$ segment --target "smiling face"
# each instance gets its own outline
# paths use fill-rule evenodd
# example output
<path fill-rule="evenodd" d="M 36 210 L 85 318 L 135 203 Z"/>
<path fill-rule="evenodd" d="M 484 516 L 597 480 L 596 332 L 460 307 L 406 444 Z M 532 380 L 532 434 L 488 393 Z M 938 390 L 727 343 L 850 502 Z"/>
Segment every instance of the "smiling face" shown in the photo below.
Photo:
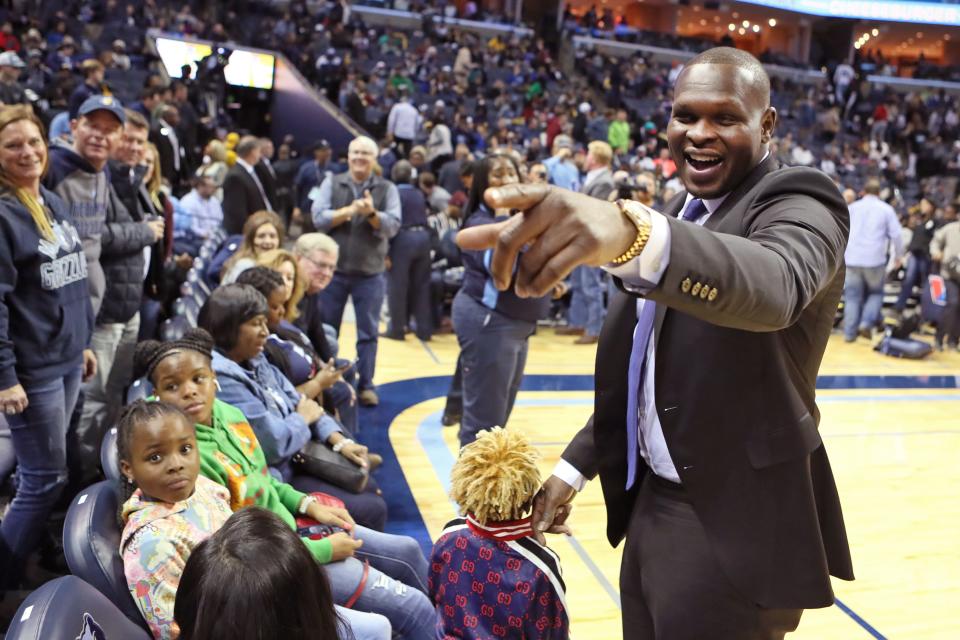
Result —
<path fill-rule="evenodd" d="M 200 464 L 194 427 L 182 415 L 166 414 L 135 425 L 130 436 L 129 450 L 130 460 L 120 460 L 121 472 L 129 479 L 133 480 L 145 496 L 164 502 L 173 503 L 185 500 L 193 494 Z"/>
<path fill-rule="evenodd" d="M 19 187 L 34 187 L 38 185 L 46 163 L 47 155 L 47 149 L 43 138 L 39 129 L 35 123 L 25 119 L 16 121 L 4 127 L 0 134 L 0 171 L 14 184 Z"/>
<path fill-rule="evenodd" d="M 762 159 L 776 124 L 776 111 L 768 105 L 769 96 L 760 91 L 749 72 L 728 64 L 696 64 L 686 68 L 677 79 L 672 113 L 667 132 L 670 151 L 677 165 L 679 177 L 689 192 L 696 197 L 713 198 L 728 193 L 739 185 L 746 176 Z"/>
<path fill-rule="evenodd" d="M 350 172 L 353 178 L 357 182 L 363 182 L 368 179 L 372 171 L 373 165 L 377 152 L 376 148 L 367 143 L 364 140 L 358 139 L 351 142 L 348 149 L 348 163 Z"/>
<path fill-rule="evenodd" d="M 192 350 L 186 349 L 166 355 L 157 365 L 150 380 L 154 384 L 156 396 L 161 400 L 177 407 L 186 413 L 195 423 L 210 426 L 213 406 L 216 395 L 216 378 L 211 366 L 210 359 L 202 354 Z"/>
<path fill-rule="evenodd" d="M 110 112 L 102 109 L 94 111 L 75 120 L 71 121 L 71 128 L 74 138 L 74 150 L 98 170 L 102 169 L 106 163 L 114 147 L 118 143 L 122 126 L 119 120 Z"/>
<path fill-rule="evenodd" d="M 316 250 L 310 256 L 299 256 L 299 265 L 307 283 L 308 293 L 313 294 L 323 290 L 331 281 L 336 269 L 338 256 L 329 253 L 321 250 Z"/>
<path fill-rule="evenodd" d="M 233 361 L 239 363 L 252 359 L 262 352 L 269 333 L 266 315 L 259 314 L 239 325 L 235 346 L 226 354 Z"/>
<path fill-rule="evenodd" d="M 256 229 L 252 242 L 255 250 L 258 253 L 272 250 L 279 248 L 279 233 L 272 223 L 265 223 Z"/>

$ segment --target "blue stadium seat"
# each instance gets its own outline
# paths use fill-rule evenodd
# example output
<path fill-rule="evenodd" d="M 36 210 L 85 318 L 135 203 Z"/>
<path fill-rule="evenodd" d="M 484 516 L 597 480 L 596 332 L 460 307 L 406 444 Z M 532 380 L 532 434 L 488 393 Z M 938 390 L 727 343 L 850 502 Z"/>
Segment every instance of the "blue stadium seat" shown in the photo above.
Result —
<path fill-rule="evenodd" d="M 210 287 L 202 278 L 202 267 L 196 267 L 190 269 L 187 274 L 186 280 L 184 284 L 189 284 L 195 295 L 199 293 L 202 297 L 201 304 L 210 295 Z M 181 293 L 183 296 L 183 289 L 181 289 Z"/>
<path fill-rule="evenodd" d="M 121 529 L 117 519 L 118 511 L 118 499 L 114 482 L 108 480 L 97 483 L 82 491 L 71 503 L 64 522 L 63 537 L 64 554 L 72 574 L 82 579 L 94 587 L 110 600 L 127 618 L 146 629 L 146 624 L 128 590 L 119 549 Z"/>
<path fill-rule="evenodd" d="M 119 481 L 121 475 L 120 470 L 116 444 L 117 440 L 118 428 L 115 426 L 107 430 L 101 443 L 100 452 L 100 458 L 102 470 L 108 481 L 113 482 Z"/>
<path fill-rule="evenodd" d="M 126 399 L 126 404 L 129 404 L 139 399 L 144 399 L 148 397 L 153 393 L 153 389 L 152 385 L 148 380 L 141 378 L 133 382 L 127 390 Z"/>
<path fill-rule="evenodd" d="M 151 636 L 147 631 L 133 623 L 109 600 L 94 588 L 76 576 L 67 575 L 48 582 L 29 595 L 17 611 L 5 636 L 6 640 L 40 640 L 63 639 L 92 640 L 150 640 Z"/>
<path fill-rule="evenodd" d="M 179 315 L 165 320 L 160 329 L 161 339 L 164 341 L 176 340 L 182 337 L 186 331 L 191 325 L 185 316 Z"/>

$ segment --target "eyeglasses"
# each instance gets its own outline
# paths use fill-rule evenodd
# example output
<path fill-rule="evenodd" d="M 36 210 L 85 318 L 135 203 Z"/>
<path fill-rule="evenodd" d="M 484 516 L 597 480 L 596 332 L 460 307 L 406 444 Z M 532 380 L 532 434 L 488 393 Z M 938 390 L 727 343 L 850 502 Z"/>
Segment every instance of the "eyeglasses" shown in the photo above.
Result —
<path fill-rule="evenodd" d="M 302 256 L 303 258 L 317 269 L 322 272 L 327 272 L 331 273 L 335 272 L 336 268 L 336 263 L 320 262 L 311 258 L 307 256 Z"/>

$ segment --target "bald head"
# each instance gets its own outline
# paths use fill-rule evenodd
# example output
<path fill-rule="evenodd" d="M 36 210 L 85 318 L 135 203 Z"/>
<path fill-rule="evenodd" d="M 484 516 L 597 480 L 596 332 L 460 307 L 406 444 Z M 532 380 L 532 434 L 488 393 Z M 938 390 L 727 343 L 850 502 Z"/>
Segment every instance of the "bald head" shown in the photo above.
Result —
<path fill-rule="evenodd" d="M 764 107 L 770 106 L 770 82 L 768 74 L 758 59 L 748 52 L 729 47 L 715 47 L 699 54 L 685 64 L 684 73 L 693 66 L 707 64 L 732 66 L 739 70 L 743 78 L 749 85 L 756 98 L 762 102 Z"/>

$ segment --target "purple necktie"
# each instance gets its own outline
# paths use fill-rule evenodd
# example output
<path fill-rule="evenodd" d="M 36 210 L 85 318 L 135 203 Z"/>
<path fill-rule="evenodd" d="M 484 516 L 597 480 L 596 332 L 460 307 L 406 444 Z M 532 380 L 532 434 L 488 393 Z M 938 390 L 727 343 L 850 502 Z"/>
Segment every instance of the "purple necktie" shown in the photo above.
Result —
<path fill-rule="evenodd" d="M 639 404 L 646 366 L 646 355 L 656 313 L 656 302 L 649 300 L 645 300 L 639 315 L 634 334 L 628 372 L 628 391 L 626 420 L 627 436 L 627 470 L 626 491 L 632 487 L 636 479 L 638 448 Z M 683 221 L 697 221 L 707 210 L 701 199 L 694 198 L 688 204 L 682 216 Z"/>

